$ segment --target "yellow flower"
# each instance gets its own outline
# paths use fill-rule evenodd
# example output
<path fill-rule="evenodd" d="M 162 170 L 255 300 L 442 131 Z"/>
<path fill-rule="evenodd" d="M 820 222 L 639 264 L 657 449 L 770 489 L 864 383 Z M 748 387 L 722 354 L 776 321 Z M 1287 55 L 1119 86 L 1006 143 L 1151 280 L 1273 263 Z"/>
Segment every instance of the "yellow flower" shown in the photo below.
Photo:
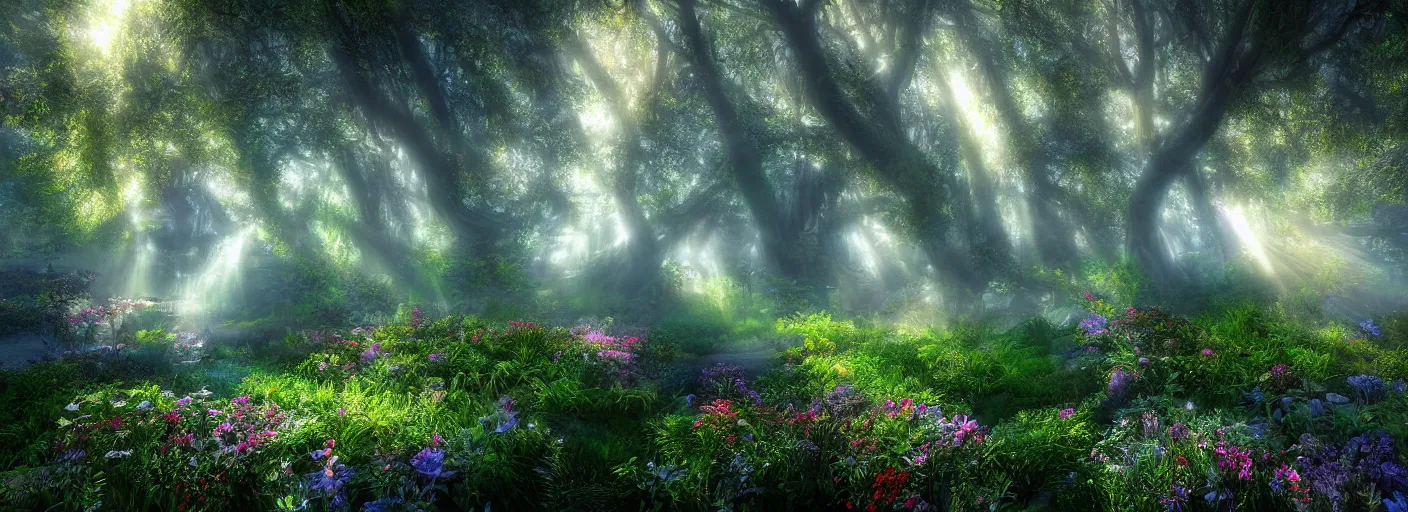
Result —
<path fill-rule="evenodd" d="M 837 363 L 830 368 L 834 371 L 839 375 L 843 377 L 848 376 L 852 373 L 850 370 L 839 363 Z"/>

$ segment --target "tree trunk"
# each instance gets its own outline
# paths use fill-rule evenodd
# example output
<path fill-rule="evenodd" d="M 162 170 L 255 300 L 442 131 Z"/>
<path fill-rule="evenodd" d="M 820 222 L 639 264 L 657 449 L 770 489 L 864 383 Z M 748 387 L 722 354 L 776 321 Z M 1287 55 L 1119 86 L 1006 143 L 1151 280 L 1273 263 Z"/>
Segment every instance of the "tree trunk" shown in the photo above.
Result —
<path fill-rule="evenodd" d="M 952 181 L 901 133 L 895 133 L 884 129 L 889 123 L 871 121 L 864 118 L 842 91 L 831 72 L 811 19 L 801 17 L 796 7 L 783 0 L 767 0 L 767 5 L 794 54 L 797 66 L 806 84 L 810 103 L 846 141 L 874 166 L 881 181 L 905 198 L 912 231 L 941 280 L 951 283 L 969 297 L 976 296 L 987 284 L 986 279 L 976 275 L 970 262 L 948 245 L 949 223 L 942 205 L 951 199 Z"/>
<path fill-rule="evenodd" d="M 795 238 L 783 227 L 787 224 L 773 187 L 763 168 L 763 154 L 751 135 L 759 128 L 742 119 L 725 89 L 724 81 L 713 59 L 711 45 L 705 40 L 695 12 L 694 0 L 681 0 L 680 5 L 681 27 L 690 48 L 695 68 L 701 80 L 708 102 L 713 110 L 719 133 L 724 144 L 735 183 L 758 228 L 764 251 L 773 267 L 783 276 L 794 279 L 800 277 L 801 267 Z"/>

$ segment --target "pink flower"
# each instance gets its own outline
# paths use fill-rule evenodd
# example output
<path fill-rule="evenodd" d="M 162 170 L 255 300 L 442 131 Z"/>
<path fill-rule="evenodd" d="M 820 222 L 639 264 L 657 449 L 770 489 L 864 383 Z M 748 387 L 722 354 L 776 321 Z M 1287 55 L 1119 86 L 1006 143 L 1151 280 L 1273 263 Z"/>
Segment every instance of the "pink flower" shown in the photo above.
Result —
<path fill-rule="evenodd" d="M 1213 357 L 1216 353 L 1210 348 L 1203 348 L 1200 353 L 1204 357 Z"/>
<path fill-rule="evenodd" d="M 1073 408 L 1066 408 L 1059 412 L 1058 416 L 1062 419 L 1068 419 L 1073 416 L 1074 412 L 1075 412 Z"/>

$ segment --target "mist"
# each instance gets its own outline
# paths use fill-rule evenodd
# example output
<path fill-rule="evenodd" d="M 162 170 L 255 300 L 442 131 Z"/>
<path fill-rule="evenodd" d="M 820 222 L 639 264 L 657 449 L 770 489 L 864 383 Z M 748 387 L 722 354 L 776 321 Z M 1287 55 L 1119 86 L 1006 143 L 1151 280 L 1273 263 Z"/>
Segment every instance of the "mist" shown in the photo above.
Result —
<path fill-rule="evenodd" d="M 1320 330 L 1408 312 L 1408 107 L 1403 2 L 846 0 L 400 0 L 396 1 L 12 0 L 0 9 L 0 245 L 1 349 L 7 369 L 137 343 L 138 332 L 181 335 L 195 366 L 223 349 L 276 358 L 282 339 L 439 318 L 524 322 L 672 342 L 690 370 L 738 363 L 748 380 L 768 372 L 774 358 L 827 341 L 789 323 L 822 317 L 908 336 L 1055 328 L 1040 350 L 1068 361 L 1076 325 L 1107 305 L 1204 319 L 1253 303 Z M 1009 417 L 1006 395 L 970 402 L 984 421 Z"/>

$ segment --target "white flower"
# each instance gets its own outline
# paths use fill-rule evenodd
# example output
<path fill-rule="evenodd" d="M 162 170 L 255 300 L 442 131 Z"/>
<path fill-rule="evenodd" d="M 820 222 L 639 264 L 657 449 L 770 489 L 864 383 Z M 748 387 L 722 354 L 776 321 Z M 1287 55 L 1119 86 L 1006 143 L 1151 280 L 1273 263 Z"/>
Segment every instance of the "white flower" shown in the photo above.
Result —
<path fill-rule="evenodd" d="M 78 411 L 80 406 L 76 403 L 70 403 L 64 408 L 65 410 L 70 412 L 74 412 Z"/>
<path fill-rule="evenodd" d="M 1195 408 L 1194 404 L 1190 401 L 1187 401 L 1185 405 L 1185 409 L 1189 411 L 1193 411 Z"/>
<path fill-rule="evenodd" d="M 113 406 L 119 408 L 127 406 L 127 402 L 122 400 L 115 400 L 111 402 Z"/>
<path fill-rule="evenodd" d="M 109 459 L 125 458 L 132 454 L 132 450 L 118 451 L 114 450 L 106 453 L 105 457 Z"/>

